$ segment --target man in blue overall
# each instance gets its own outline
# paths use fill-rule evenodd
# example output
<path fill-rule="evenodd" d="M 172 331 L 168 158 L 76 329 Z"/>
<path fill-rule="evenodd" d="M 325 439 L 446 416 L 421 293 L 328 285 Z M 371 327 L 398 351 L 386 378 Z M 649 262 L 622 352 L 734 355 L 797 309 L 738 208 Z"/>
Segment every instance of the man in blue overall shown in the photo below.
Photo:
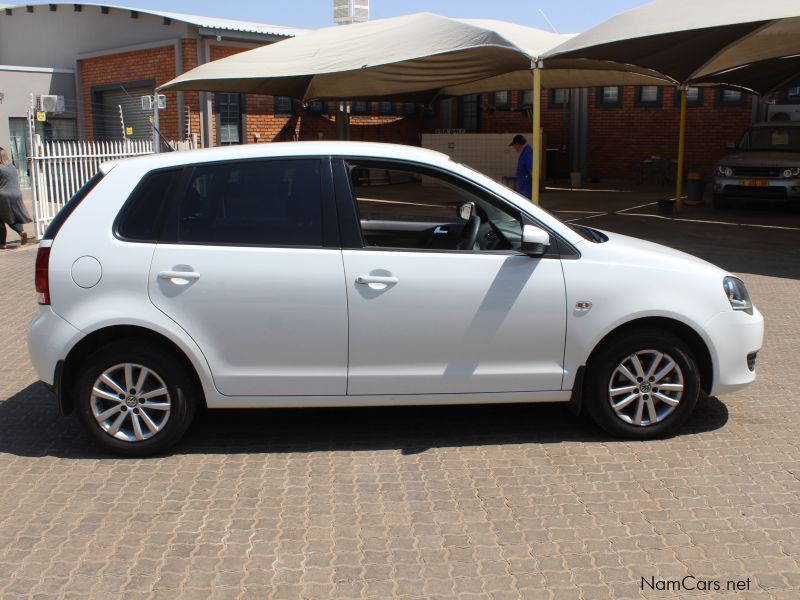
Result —
<path fill-rule="evenodd" d="M 517 189 L 518 193 L 528 198 L 532 198 L 532 180 L 533 152 L 531 147 L 524 136 L 518 134 L 513 139 L 510 146 L 514 147 L 519 156 L 516 175 Z"/>

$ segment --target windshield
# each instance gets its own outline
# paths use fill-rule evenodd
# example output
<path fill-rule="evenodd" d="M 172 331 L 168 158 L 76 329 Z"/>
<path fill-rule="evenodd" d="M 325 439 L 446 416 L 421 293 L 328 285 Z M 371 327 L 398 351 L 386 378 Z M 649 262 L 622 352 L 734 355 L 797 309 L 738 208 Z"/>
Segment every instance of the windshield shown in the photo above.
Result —
<path fill-rule="evenodd" d="M 748 130 L 744 135 L 739 145 L 740 149 L 748 151 L 768 151 L 791 152 L 800 152 L 800 127 L 781 125 L 777 125 L 766 127 L 754 127 Z"/>

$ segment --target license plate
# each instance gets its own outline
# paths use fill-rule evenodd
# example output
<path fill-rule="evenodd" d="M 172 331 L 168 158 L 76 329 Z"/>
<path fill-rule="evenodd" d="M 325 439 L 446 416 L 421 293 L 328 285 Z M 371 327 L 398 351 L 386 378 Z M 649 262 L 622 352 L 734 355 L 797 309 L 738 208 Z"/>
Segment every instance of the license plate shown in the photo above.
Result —
<path fill-rule="evenodd" d="M 765 180 L 741 180 L 740 183 L 741 186 L 750 187 L 765 187 L 769 186 L 769 182 Z"/>

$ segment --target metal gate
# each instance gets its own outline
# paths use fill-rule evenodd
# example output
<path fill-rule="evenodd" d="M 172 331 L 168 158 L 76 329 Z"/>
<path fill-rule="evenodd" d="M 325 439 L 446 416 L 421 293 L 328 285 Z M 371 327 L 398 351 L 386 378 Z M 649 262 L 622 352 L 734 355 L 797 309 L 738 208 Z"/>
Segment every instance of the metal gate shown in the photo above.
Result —
<path fill-rule="evenodd" d="M 75 142 L 53 141 L 43 142 L 38 135 L 33 137 L 31 156 L 32 168 L 32 187 L 34 202 L 34 219 L 37 238 L 41 238 L 49 224 L 58 212 L 75 193 L 92 177 L 98 172 L 100 164 L 106 161 L 154 153 L 152 139 L 140 140 L 83 141 Z"/>

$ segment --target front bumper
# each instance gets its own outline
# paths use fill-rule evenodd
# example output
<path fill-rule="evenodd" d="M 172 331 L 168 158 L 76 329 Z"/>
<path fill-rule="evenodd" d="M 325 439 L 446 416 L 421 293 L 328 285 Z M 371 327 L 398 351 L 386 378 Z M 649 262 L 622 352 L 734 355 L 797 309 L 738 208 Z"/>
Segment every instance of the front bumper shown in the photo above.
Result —
<path fill-rule="evenodd" d="M 764 320 L 760 312 L 755 308 L 752 316 L 744 312 L 731 310 L 720 313 L 711 319 L 703 328 L 711 342 L 709 349 L 712 355 L 714 374 L 711 396 L 732 392 L 747 386 L 755 380 L 756 372 L 749 367 L 749 356 L 760 350 L 763 342 Z"/>
<path fill-rule="evenodd" d="M 59 361 L 65 359 L 68 353 L 80 339 L 84 337 L 83 333 L 55 313 L 50 306 L 40 306 L 39 310 L 30 323 L 28 333 L 28 350 L 35 371 L 39 379 L 49 386 L 54 385 L 56 368 Z"/>
<path fill-rule="evenodd" d="M 774 179 L 750 178 L 759 181 L 767 181 L 767 186 L 742 185 L 749 179 L 742 177 L 723 178 L 717 177 L 714 183 L 714 195 L 729 197 L 787 200 L 800 199 L 800 179 Z"/>

